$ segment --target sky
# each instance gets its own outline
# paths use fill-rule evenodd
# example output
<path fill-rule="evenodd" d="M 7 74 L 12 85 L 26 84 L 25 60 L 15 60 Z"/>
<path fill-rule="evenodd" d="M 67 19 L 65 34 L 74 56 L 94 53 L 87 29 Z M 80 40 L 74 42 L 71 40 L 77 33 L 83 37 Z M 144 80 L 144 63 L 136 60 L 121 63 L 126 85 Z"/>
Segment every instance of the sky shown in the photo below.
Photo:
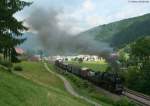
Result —
<path fill-rule="evenodd" d="M 72 27 L 68 29 L 70 29 L 70 33 L 75 34 L 76 34 L 94 27 L 100 25 L 106 24 L 112 22 L 128 18 L 142 15 L 148 13 L 150 13 L 150 1 L 148 0 L 141 0 L 146 2 L 140 2 L 140 0 L 24 0 L 27 1 L 33 1 L 33 4 L 29 7 L 27 7 L 23 10 L 14 15 L 18 20 L 26 20 L 26 18 L 28 18 L 34 8 L 39 8 L 39 7 L 47 10 L 54 9 L 58 11 L 60 11 L 58 16 L 59 22 L 60 20 L 60 25 L 62 28 L 65 27 Z M 135 1 L 137 2 L 132 2 Z"/>

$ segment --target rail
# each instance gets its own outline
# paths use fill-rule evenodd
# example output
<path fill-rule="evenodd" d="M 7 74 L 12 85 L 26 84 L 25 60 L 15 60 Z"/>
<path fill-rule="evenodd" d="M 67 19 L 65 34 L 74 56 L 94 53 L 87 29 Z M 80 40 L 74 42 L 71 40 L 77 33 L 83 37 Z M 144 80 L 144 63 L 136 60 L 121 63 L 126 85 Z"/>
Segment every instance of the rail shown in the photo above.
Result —
<path fill-rule="evenodd" d="M 150 106 L 150 96 L 137 92 L 126 88 L 125 89 L 123 94 L 128 97 L 132 99 L 139 104 L 143 106 Z"/>

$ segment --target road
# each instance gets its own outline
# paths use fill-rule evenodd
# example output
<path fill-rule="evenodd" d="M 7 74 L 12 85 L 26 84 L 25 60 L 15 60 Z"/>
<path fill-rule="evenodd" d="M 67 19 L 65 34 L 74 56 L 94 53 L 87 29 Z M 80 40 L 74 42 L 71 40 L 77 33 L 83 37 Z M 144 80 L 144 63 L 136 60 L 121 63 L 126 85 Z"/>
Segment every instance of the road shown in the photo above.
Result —
<path fill-rule="evenodd" d="M 92 104 L 96 106 L 103 106 L 101 105 L 96 102 L 89 99 L 85 97 L 80 95 L 76 92 L 75 91 L 67 79 L 61 75 L 55 72 L 50 70 L 46 63 L 44 63 L 44 65 L 47 71 L 48 71 L 53 74 L 54 74 L 60 78 L 64 83 L 66 90 L 72 95 L 76 97 L 84 100 L 91 104 Z"/>

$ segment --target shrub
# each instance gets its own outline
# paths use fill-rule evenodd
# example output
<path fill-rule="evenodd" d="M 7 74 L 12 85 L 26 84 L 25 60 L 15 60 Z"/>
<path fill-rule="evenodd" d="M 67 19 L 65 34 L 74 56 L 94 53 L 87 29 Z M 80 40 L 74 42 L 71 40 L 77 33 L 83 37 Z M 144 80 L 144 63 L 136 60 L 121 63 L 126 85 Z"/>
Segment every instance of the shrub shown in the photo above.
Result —
<path fill-rule="evenodd" d="M 13 65 L 10 61 L 2 60 L 1 59 L 0 64 L 8 68 L 11 68 Z"/>
<path fill-rule="evenodd" d="M 16 71 L 22 71 L 23 70 L 21 66 L 15 66 L 14 69 Z"/>

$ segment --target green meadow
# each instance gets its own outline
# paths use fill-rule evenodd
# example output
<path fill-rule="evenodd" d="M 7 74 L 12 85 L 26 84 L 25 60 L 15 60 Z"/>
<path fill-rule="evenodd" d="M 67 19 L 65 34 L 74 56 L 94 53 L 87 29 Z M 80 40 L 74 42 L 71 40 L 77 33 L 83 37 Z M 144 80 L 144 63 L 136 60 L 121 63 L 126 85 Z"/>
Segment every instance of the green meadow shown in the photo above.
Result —
<path fill-rule="evenodd" d="M 74 97 L 69 94 L 68 93 L 65 89 L 62 81 L 54 75 L 48 72 L 44 67 L 43 63 L 29 62 L 21 62 L 23 63 L 15 64 L 15 66 L 17 65 L 22 66 L 23 70 L 24 71 L 14 72 L 20 75 L 13 74 L 15 73 L 8 72 L 5 70 L 1 68 L 0 69 L 0 106 L 90 106 L 92 105 L 80 99 Z"/>

